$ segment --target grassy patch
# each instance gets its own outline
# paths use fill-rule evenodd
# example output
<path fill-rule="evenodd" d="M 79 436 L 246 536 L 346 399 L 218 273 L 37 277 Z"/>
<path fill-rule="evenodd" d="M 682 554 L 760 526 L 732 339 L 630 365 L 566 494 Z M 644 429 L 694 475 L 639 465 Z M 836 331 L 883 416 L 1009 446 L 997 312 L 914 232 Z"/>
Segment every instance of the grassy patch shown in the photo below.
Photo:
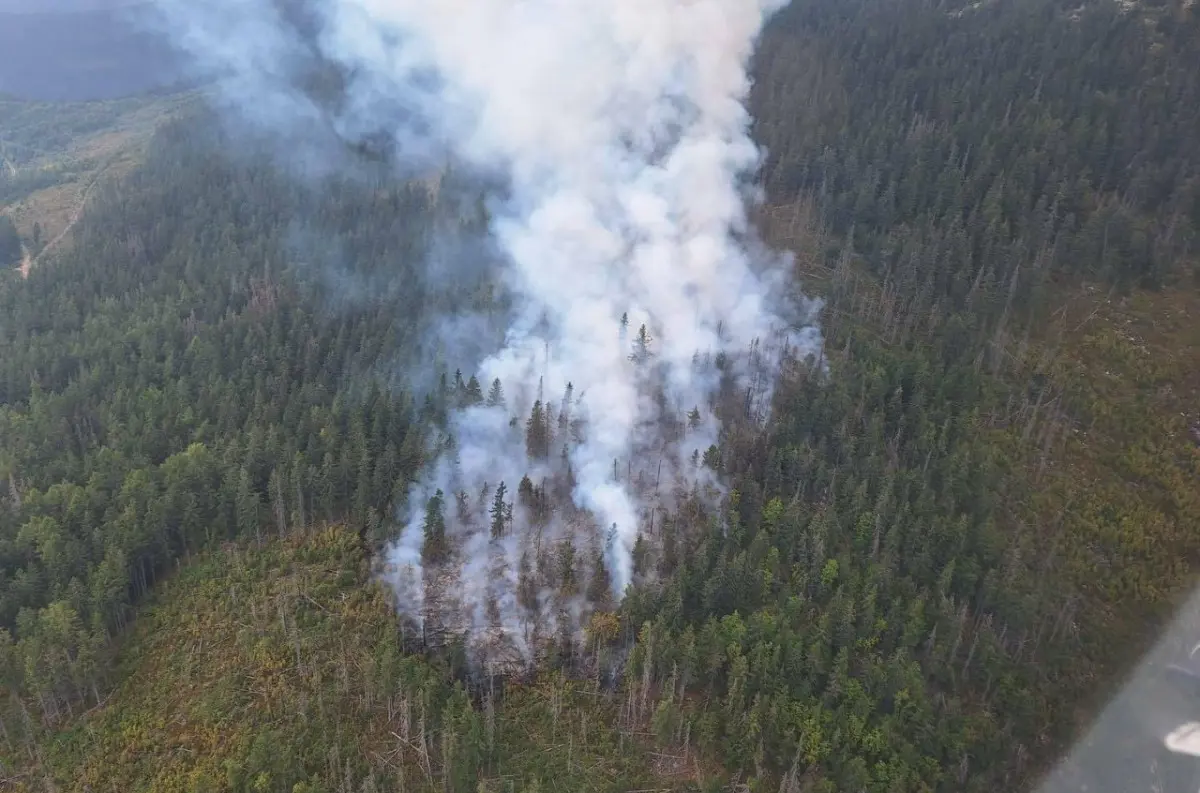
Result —
<path fill-rule="evenodd" d="M 70 243 L 65 233 L 78 216 L 93 187 L 107 179 L 115 179 L 129 172 L 140 160 L 144 148 L 160 121 L 193 101 L 190 94 L 173 97 L 65 104 L 0 100 L 0 211 L 9 214 L 35 254 L 58 240 L 55 246 Z M 35 241 L 35 223 L 41 228 Z"/>
<path fill-rule="evenodd" d="M 614 729 L 618 706 L 592 684 L 552 677 L 494 692 L 469 692 L 448 680 L 447 670 L 401 652 L 389 594 L 370 582 L 367 559 L 357 535 L 337 527 L 253 551 L 232 547 L 187 564 L 146 607 L 120 651 L 118 682 L 108 702 L 42 745 L 43 758 L 13 783 L 16 790 L 103 791 L 261 791 L 373 790 L 612 791 L 668 787 L 652 770 L 652 758 L 634 737 Z M 17 749 L 16 766 L 30 764 Z"/>

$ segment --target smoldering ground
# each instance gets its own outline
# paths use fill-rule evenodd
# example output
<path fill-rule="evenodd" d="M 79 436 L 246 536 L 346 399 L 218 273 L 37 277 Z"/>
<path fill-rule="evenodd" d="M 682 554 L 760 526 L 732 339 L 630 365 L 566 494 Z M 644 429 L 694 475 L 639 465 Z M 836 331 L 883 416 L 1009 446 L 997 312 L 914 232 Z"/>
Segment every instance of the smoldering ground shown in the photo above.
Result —
<path fill-rule="evenodd" d="M 504 295 L 481 298 L 488 318 L 429 322 L 445 353 L 466 359 L 468 367 L 451 388 L 436 383 L 451 411 L 433 442 L 438 458 L 410 494 L 402 535 L 390 553 L 400 609 L 416 620 L 451 622 L 474 636 L 493 635 L 526 657 L 546 632 L 577 632 L 593 610 L 612 606 L 636 580 L 636 554 L 688 503 L 706 503 L 720 490 L 713 463 L 723 425 L 735 416 L 763 418 L 781 359 L 802 359 L 820 349 L 817 308 L 794 287 L 786 261 L 754 244 L 745 209 L 760 153 L 749 137 L 747 64 L 762 25 L 779 0 L 616 0 L 598 5 L 567 0 L 329 0 L 303 3 L 227 0 L 204 4 L 157 0 L 159 25 L 215 79 L 219 106 L 256 140 L 278 140 L 280 154 L 307 178 L 336 172 L 344 147 L 373 150 L 396 173 L 412 177 L 453 161 L 457 172 L 488 181 L 485 224 L 492 269 L 477 287 Z M 430 279 L 457 287 L 466 277 L 455 246 L 437 242 L 423 252 Z"/>

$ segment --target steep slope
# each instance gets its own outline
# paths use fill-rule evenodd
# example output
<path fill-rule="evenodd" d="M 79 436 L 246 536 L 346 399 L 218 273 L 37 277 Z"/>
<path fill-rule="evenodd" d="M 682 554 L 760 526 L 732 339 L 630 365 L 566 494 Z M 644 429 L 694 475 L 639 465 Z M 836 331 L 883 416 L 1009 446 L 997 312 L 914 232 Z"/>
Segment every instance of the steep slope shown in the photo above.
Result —
<path fill-rule="evenodd" d="M 948 494 L 969 505 L 962 520 L 985 527 L 986 555 L 911 553 L 901 567 L 940 571 L 941 583 L 921 599 L 946 610 L 927 630 L 920 658 L 941 697 L 952 691 L 1010 738 L 1005 784 L 1037 776 L 1082 729 L 1196 581 L 1199 456 L 1193 434 L 1199 401 L 1195 327 L 1200 182 L 1190 148 L 1197 126 L 1197 15 L 1191 3 L 983 3 L 957 14 L 935 5 L 862 2 L 795 4 L 782 14 L 761 50 L 756 112 L 760 137 L 771 147 L 765 181 L 774 201 L 763 223 L 777 242 L 797 248 L 803 273 L 828 285 L 831 364 L 849 382 L 852 418 L 828 441 L 861 455 L 861 431 L 879 416 L 885 424 L 866 448 L 887 449 L 886 483 L 912 469 L 923 472 L 920 495 L 949 511 Z M 877 538 L 895 518 L 894 496 L 872 487 L 837 512 L 845 541 L 860 531 L 853 518 L 873 503 Z M 957 762 L 959 779 L 975 783 L 987 752 L 964 751 Z M 965 551 L 971 540 L 956 529 L 942 536 Z M 929 474 L 948 455 L 961 460 L 943 475 Z M 1003 658 L 1009 668 L 974 671 Z M 960 422 L 970 439 L 947 431 Z"/>
<path fill-rule="evenodd" d="M 393 534 L 411 483 L 448 411 L 469 397 L 470 352 L 427 344 L 446 314 L 503 312 L 503 299 L 483 267 L 465 267 L 433 284 L 417 266 L 437 234 L 480 227 L 447 179 L 440 193 L 375 171 L 299 186 L 254 152 L 235 159 L 202 117 L 166 126 L 119 189 L 101 189 L 77 226 L 78 244 L 26 280 L 0 278 L 0 475 L 0 616 L 15 659 L 3 712 L 13 754 L 43 758 L 23 784 L 104 782 L 101 758 L 117 756 L 123 785 L 169 787 L 189 773 L 227 785 L 358 787 L 404 767 L 409 786 L 473 787 L 666 788 L 689 775 L 776 791 L 989 791 L 1027 788 L 1067 747 L 1196 578 L 1199 456 L 1191 431 L 1197 405 L 1196 178 L 1188 131 L 1194 123 L 1193 18 L 1178 4 L 1154 5 L 1146 18 L 1101 2 L 1077 18 L 1059 2 L 989 3 L 957 16 L 931 4 L 833 0 L 794 6 L 773 30 L 759 63 L 758 134 L 771 147 L 762 224 L 771 240 L 797 251 L 797 270 L 825 295 L 828 377 L 787 377 L 766 427 L 733 421 L 705 460 L 731 487 L 718 515 L 665 515 L 644 528 L 636 553 L 638 588 L 582 648 L 566 642 L 547 663 L 582 677 L 598 654 L 627 661 L 615 692 L 548 682 L 476 690 L 474 704 L 426 712 L 461 758 L 495 712 L 496 753 L 458 765 L 387 741 L 397 722 L 371 681 L 378 647 L 396 648 L 384 600 L 364 590 L 361 551 L 333 550 L 306 568 L 302 542 L 266 539 L 343 521 L 373 549 Z M 452 639 L 438 661 L 397 660 L 403 691 L 425 684 L 445 703 L 464 659 Z M 132 606 L 156 590 L 169 594 L 133 626 L 117 668 L 108 667 L 109 635 L 124 637 Z M 659 750 L 652 763 L 628 738 L 650 732 Z M 570 552 L 548 563 L 548 576 L 571 579 Z M 219 550 L 225 541 L 268 545 L 250 554 Z M 332 580 L 350 571 L 327 600 L 314 582 Z M 556 735 L 554 717 L 582 720 Z M 276 744 L 288 768 L 270 768 Z M 127 747 L 157 759 L 141 765 Z"/>
<path fill-rule="evenodd" d="M 402 654 L 387 593 L 368 581 L 367 557 L 356 535 L 335 526 L 256 548 L 230 547 L 195 559 L 163 584 L 121 645 L 111 695 L 37 750 L 40 760 L 31 764 L 18 745 L 8 755 L 23 771 L 10 781 L 14 790 L 105 791 L 427 791 L 528 790 L 617 791 L 670 788 L 670 781 L 653 777 L 650 759 L 633 737 L 611 728 L 615 713 L 594 685 L 553 678 L 474 695 L 448 681 L 447 669 Z"/>

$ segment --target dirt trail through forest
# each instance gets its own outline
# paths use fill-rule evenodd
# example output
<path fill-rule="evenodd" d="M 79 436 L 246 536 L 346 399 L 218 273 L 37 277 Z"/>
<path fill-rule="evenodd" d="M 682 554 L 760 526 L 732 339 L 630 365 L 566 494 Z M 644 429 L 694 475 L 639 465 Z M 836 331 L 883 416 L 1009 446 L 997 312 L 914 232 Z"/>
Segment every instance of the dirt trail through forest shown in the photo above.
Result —
<path fill-rule="evenodd" d="M 21 266 L 22 275 L 27 276 L 30 269 L 49 251 L 58 245 L 74 227 L 81 218 L 91 193 L 101 177 L 107 168 L 107 164 L 95 173 L 80 196 L 79 202 L 68 223 L 59 234 L 47 243 L 37 255 L 30 258 L 26 249 L 26 257 Z"/>
<path fill-rule="evenodd" d="M 81 217 L 93 190 L 110 165 L 107 163 L 94 174 L 85 187 L 67 225 L 34 256 L 23 239 L 21 243 L 22 251 L 22 258 L 18 268 L 23 277 L 27 277 L 33 266 L 49 251 L 56 247 L 77 224 Z M 0 209 L 0 215 L 9 214 L 13 206 Z"/>
<path fill-rule="evenodd" d="M 18 268 L 23 278 L 27 278 L 29 274 L 32 264 L 32 258 L 29 249 L 23 240 L 21 244 L 22 254 L 21 262 Z"/>
<path fill-rule="evenodd" d="M 23 277 L 27 277 L 33 266 L 48 252 L 57 246 L 70 232 L 80 220 L 92 192 L 111 164 L 111 159 L 96 171 L 85 187 L 67 225 L 35 255 L 31 255 L 27 247 L 22 242 L 23 258 L 19 269 Z"/>

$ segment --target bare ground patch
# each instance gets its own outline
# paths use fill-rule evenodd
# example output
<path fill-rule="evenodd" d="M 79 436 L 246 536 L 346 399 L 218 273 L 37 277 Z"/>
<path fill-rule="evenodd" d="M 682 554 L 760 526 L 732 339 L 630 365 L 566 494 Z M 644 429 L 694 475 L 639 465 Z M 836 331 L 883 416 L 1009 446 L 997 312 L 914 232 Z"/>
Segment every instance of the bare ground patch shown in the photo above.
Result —
<path fill-rule="evenodd" d="M 0 211 L 11 216 L 20 234 L 30 244 L 35 239 L 35 225 L 40 226 L 40 233 L 32 250 L 27 249 L 20 268 L 24 275 L 46 255 L 66 249 L 71 243 L 70 230 L 82 214 L 95 187 L 104 180 L 122 178 L 140 162 L 147 144 L 160 123 L 187 101 L 187 97 L 179 97 L 137 108 L 121 116 L 108 128 L 80 137 L 58 153 L 46 152 L 33 161 L 22 165 L 21 170 L 55 170 L 62 176 L 52 185 L 36 190 L 7 206 L 0 207 Z"/>

